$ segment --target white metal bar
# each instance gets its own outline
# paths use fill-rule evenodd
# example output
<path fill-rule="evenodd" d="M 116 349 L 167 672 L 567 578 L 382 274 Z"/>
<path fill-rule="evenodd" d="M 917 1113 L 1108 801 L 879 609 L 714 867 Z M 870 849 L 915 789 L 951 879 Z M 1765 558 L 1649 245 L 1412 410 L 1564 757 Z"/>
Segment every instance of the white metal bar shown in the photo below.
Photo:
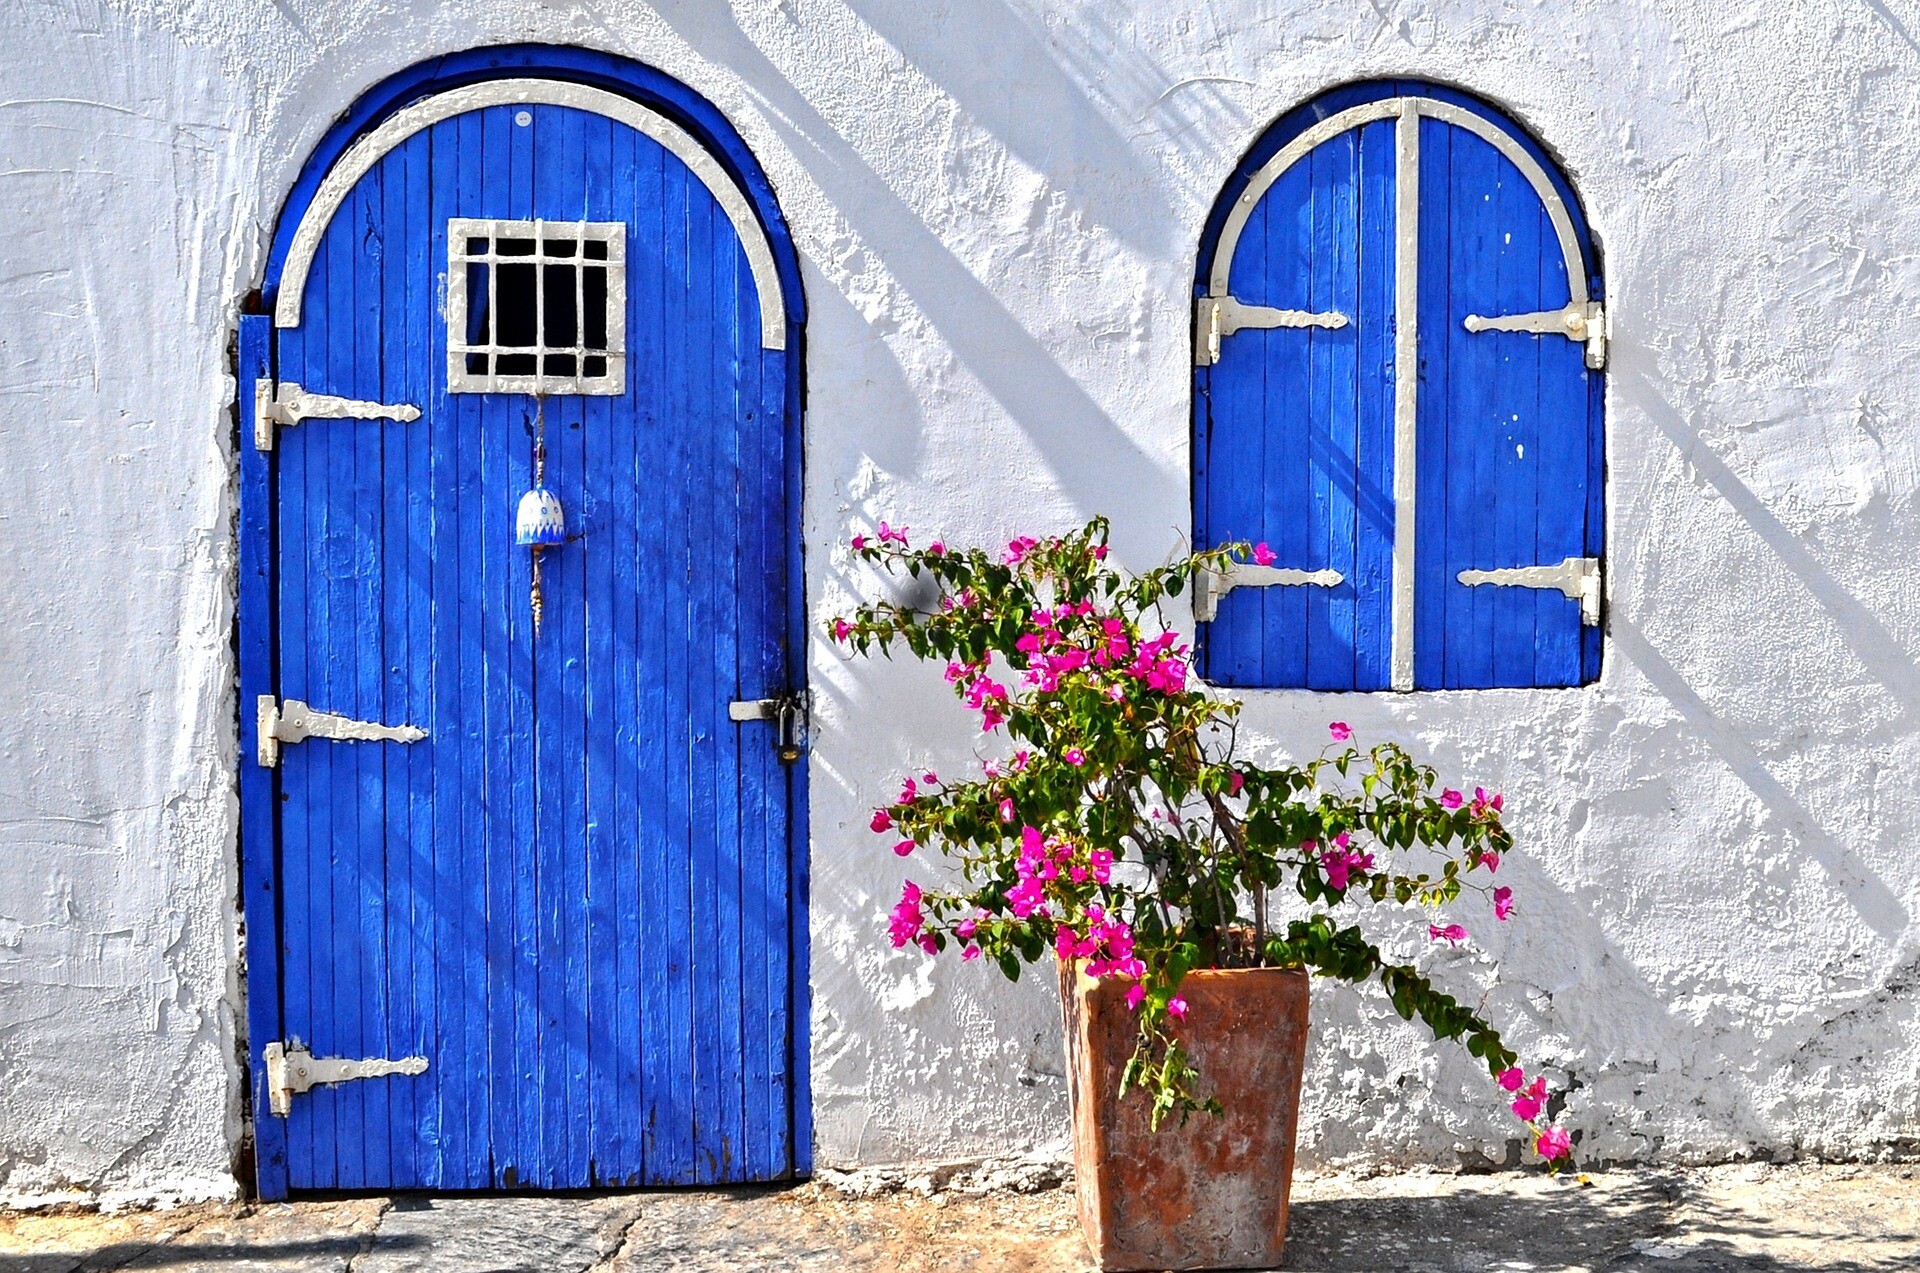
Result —
<path fill-rule="evenodd" d="M 785 350 L 786 305 L 771 244 L 747 196 L 703 145 L 681 127 L 630 98 L 585 85 L 560 81 L 516 78 L 490 81 L 441 92 L 401 110 L 352 145 L 328 172 L 296 228 L 283 269 L 275 313 L 275 326 L 283 329 L 300 327 L 305 285 L 328 225 L 355 185 L 386 154 L 408 138 L 442 120 L 495 104 L 560 105 L 601 114 L 642 132 L 673 152 L 714 195 L 739 235 L 755 282 L 760 308 L 762 348 Z"/>
<path fill-rule="evenodd" d="M 1395 509 L 1393 564 L 1391 688 L 1402 693 L 1414 689 L 1415 561 L 1418 364 L 1419 114 L 1415 100 L 1403 98 L 1396 127 L 1396 247 L 1394 499 Z"/>

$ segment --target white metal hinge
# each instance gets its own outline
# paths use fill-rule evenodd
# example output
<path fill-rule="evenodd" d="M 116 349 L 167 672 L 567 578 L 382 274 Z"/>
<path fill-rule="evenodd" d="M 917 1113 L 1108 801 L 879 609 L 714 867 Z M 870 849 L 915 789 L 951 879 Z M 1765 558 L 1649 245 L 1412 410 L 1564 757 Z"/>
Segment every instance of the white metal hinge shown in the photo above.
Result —
<path fill-rule="evenodd" d="M 1541 565 L 1483 570 L 1471 569 L 1459 571 L 1456 579 L 1464 585 L 1473 586 L 1485 584 L 1557 590 L 1580 603 L 1581 619 L 1584 626 L 1597 626 L 1600 621 L 1602 575 L 1600 559 L 1592 557 L 1570 557 L 1555 565 Z"/>
<path fill-rule="evenodd" d="M 773 698 L 730 701 L 728 708 L 729 719 L 736 722 L 770 721 L 776 725 L 775 744 L 777 754 L 782 763 L 795 763 L 804 751 L 808 714 L 807 705 L 802 695 L 787 695 Z"/>
<path fill-rule="evenodd" d="M 406 404 L 392 405 L 307 392 L 297 383 L 285 382 L 276 387 L 270 379 L 256 379 L 255 392 L 255 443 L 258 451 L 270 451 L 274 448 L 276 426 L 293 426 L 307 419 L 384 419 L 407 422 L 418 419 L 421 413 L 418 407 Z"/>
<path fill-rule="evenodd" d="M 281 746 L 315 738 L 337 741 L 386 741 L 409 743 L 428 738 L 427 730 L 411 725 L 392 726 L 355 720 L 343 716 L 314 710 L 302 700 L 287 700 L 282 706 L 272 695 L 260 695 L 256 702 L 258 731 L 257 760 L 262 767 L 274 767 L 278 763 Z"/>
<path fill-rule="evenodd" d="M 1243 329 L 1308 328 L 1339 329 L 1349 324 L 1348 316 L 1335 312 L 1311 312 L 1242 304 L 1230 296 L 1208 296 L 1197 299 L 1196 306 L 1195 366 L 1206 366 L 1219 362 L 1222 338 Z"/>
<path fill-rule="evenodd" d="M 424 1056 L 413 1056 L 397 1060 L 378 1058 L 357 1060 L 333 1058 L 315 1058 L 306 1046 L 298 1042 L 283 1044 L 276 1041 L 267 1044 L 262 1051 L 267 1080 L 269 1108 L 274 1115 L 285 1117 L 290 1114 L 293 1095 L 308 1091 L 314 1086 L 396 1074 L 418 1075 L 427 1072 L 428 1062 Z"/>
<path fill-rule="evenodd" d="M 1561 335 L 1586 344 L 1586 362 L 1591 369 L 1599 369 L 1605 366 L 1607 337 L 1605 308 L 1601 302 L 1573 302 L 1563 309 L 1494 317 L 1469 314 L 1463 322 L 1469 332 L 1495 331 Z"/>
<path fill-rule="evenodd" d="M 1326 569 L 1310 571 L 1243 563 L 1234 565 L 1225 575 L 1203 570 L 1194 574 L 1192 600 L 1194 616 L 1197 622 L 1209 622 L 1216 617 L 1219 601 L 1235 587 L 1298 586 L 1338 587 L 1345 579 L 1338 570 Z"/>

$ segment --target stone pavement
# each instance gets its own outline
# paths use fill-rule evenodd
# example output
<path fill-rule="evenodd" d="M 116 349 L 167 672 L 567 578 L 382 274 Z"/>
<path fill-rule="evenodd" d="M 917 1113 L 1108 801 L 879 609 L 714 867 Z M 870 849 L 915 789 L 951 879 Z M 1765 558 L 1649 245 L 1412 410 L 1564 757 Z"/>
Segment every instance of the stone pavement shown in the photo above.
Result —
<path fill-rule="evenodd" d="M 93 1273 L 116 1269 L 186 1273 L 716 1273 L 980 1270 L 1078 1273 L 1091 1268 L 1075 1224 L 1071 1188 L 1053 1187 L 1046 1173 L 1034 1192 L 967 1192 L 967 1177 L 896 1173 L 785 1188 L 532 1197 L 391 1197 L 100 1214 L 80 1211 L 0 1214 L 0 1273 Z M 1536 1175 L 1307 1176 L 1298 1181 L 1286 1268 L 1337 1273 L 1532 1271 L 1540 1273 L 1703 1273 L 1710 1270 L 1920 1270 L 1920 1171 L 1912 1167 L 1748 1166 L 1596 1173 L 1588 1185 Z"/>

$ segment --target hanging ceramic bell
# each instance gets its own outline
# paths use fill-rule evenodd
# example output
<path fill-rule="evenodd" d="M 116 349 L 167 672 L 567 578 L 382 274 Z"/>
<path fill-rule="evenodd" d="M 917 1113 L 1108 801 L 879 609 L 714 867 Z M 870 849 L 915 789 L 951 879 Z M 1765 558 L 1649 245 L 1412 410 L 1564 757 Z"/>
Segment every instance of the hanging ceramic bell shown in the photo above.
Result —
<path fill-rule="evenodd" d="M 521 497 L 518 507 L 516 521 L 516 541 L 518 545 L 539 548 L 558 546 L 565 542 L 565 516 L 561 503 L 555 495 L 543 486 L 536 486 Z"/>

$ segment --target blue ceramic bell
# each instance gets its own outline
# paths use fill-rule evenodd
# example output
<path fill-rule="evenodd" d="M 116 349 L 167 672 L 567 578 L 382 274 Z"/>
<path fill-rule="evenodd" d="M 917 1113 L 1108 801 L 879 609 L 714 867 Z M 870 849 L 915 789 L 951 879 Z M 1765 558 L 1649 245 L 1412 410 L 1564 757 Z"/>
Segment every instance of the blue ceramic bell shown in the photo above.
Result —
<path fill-rule="evenodd" d="M 518 545 L 538 548 L 558 546 L 565 542 L 565 515 L 561 504 L 555 495 L 543 486 L 537 485 L 522 496 L 518 506 L 516 521 L 516 541 Z"/>

